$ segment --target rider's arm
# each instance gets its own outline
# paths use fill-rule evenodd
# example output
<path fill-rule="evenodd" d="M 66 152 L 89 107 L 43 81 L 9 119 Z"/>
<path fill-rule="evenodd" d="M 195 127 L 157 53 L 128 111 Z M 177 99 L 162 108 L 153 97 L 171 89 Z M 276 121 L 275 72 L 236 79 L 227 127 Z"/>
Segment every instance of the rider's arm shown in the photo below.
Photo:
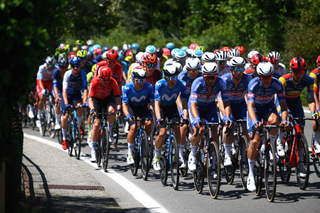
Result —
<path fill-rule="evenodd" d="M 60 99 L 58 92 L 58 88 L 56 87 L 54 87 L 54 93 L 56 98 L 57 96 L 57 99 Z"/>
<path fill-rule="evenodd" d="M 129 114 L 128 107 L 127 103 L 124 103 L 123 101 L 122 106 L 122 110 L 125 116 L 127 116 Z"/>
<path fill-rule="evenodd" d="M 197 107 L 197 103 L 193 102 L 191 102 L 191 113 L 194 118 L 198 117 L 199 116 L 198 113 Z"/>
<path fill-rule="evenodd" d="M 283 102 L 279 102 L 281 109 L 281 116 L 282 120 L 287 120 L 288 113 L 287 106 L 285 101 L 281 101 Z"/>
<path fill-rule="evenodd" d="M 181 92 L 178 96 L 178 97 L 176 101 L 176 103 L 177 107 L 181 110 L 183 108 L 183 104 L 181 100 Z"/>
<path fill-rule="evenodd" d="M 255 103 L 253 102 L 248 102 L 248 114 L 251 120 L 252 121 L 257 119 L 254 109 Z"/>
<path fill-rule="evenodd" d="M 231 109 L 230 102 L 229 101 L 225 101 L 223 102 L 224 106 L 224 114 L 225 116 L 229 116 L 230 118 L 231 113 Z"/>
<path fill-rule="evenodd" d="M 92 97 L 89 97 L 89 102 L 88 100 L 90 110 L 94 109 L 94 102 Z"/>
<path fill-rule="evenodd" d="M 121 97 L 119 96 L 117 96 L 116 99 L 117 110 L 120 111 L 121 109 Z"/>
<path fill-rule="evenodd" d="M 87 101 L 88 94 L 88 90 L 86 89 L 84 89 L 83 92 L 83 103 L 85 104 Z"/>
<path fill-rule="evenodd" d="M 155 101 L 155 112 L 157 121 L 159 119 L 161 119 L 160 108 L 160 101 Z"/>
<path fill-rule="evenodd" d="M 187 101 L 183 101 L 182 103 L 183 111 L 183 117 L 184 119 L 188 119 L 188 102 Z"/>
<path fill-rule="evenodd" d="M 67 104 L 68 104 L 67 91 L 67 89 L 63 89 L 63 95 L 64 103 Z"/>

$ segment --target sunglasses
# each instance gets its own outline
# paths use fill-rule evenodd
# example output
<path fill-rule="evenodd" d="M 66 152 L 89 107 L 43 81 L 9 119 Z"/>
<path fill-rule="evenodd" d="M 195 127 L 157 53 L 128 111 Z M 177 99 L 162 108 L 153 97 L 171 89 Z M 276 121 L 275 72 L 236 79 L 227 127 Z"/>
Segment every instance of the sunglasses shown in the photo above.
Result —
<path fill-rule="evenodd" d="M 189 73 L 198 73 L 200 71 L 198 70 L 188 70 Z"/>
<path fill-rule="evenodd" d="M 177 76 L 168 76 L 170 77 L 165 77 L 168 81 L 177 80 Z"/>
<path fill-rule="evenodd" d="M 217 76 L 204 76 L 204 79 L 207 80 L 216 80 Z"/>
<path fill-rule="evenodd" d="M 79 57 L 81 61 L 82 61 L 86 60 L 86 57 Z"/>
<path fill-rule="evenodd" d="M 295 74 L 300 74 L 298 73 L 303 74 L 305 73 L 305 70 L 303 69 L 292 69 L 292 72 Z"/>
<path fill-rule="evenodd" d="M 227 61 L 225 60 L 221 61 L 217 61 L 217 62 L 219 65 L 223 65 L 227 64 Z"/>
<path fill-rule="evenodd" d="M 104 82 L 108 82 L 110 78 L 102 78 L 100 77 L 99 79 Z"/>
<path fill-rule="evenodd" d="M 67 66 L 59 66 L 60 69 L 67 69 Z"/>
<path fill-rule="evenodd" d="M 145 79 L 133 79 L 136 81 L 134 82 L 141 83 L 145 82 Z"/>
<path fill-rule="evenodd" d="M 244 72 L 245 68 L 243 67 L 232 67 L 231 70 L 234 71 L 240 72 Z"/>
<path fill-rule="evenodd" d="M 147 68 L 152 68 L 150 67 L 154 68 L 158 65 L 157 64 L 153 64 L 147 63 L 145 64 L 149 67 Z"/>
<path fill-rule="evenodd" d="M 71 64 L 71 67 L 74 68 L 79 68 L 80 66 L 80 64 Z"/>
<path fill-rule="evenodd" d="M 48 67 L 52 68 L 53 67 L 56 65 L 52 65 L 48 64 Z"/>
<path fill-rule="evenodd" d="M 269 76 L 260 76 L 260 79 L 263 80 L 269 80 L 274 76 L 271 75 Z"/>

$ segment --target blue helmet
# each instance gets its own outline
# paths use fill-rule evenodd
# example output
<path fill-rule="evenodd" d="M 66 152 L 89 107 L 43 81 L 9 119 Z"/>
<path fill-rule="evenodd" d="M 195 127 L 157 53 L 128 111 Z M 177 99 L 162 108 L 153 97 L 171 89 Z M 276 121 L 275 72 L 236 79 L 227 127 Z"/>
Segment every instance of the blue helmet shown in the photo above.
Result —
<path fill-rule="evenodd" d="M 199 49 L 195 49 L 192 55 L 193 56 L 199 58 L 200 60 L 203 54 L 203 51 Z"/>
<path fill-rule="evenodd" d="M 156 54 L 157 49 L 156 48 L 154 45 L 150 45 L 146 47 L 145 52 L 147 52 L 149 54 Z"/>
<path fill-rule="evenodd" d="M 95 49 L 100 48 L 102 47 L 98 44 L 97 44 L 93 45 L 94 50 Z"/>
<path fill-rule="evenodd" d="M 131 47 L 133 48 L 131 49 L 139 50 L 140 46 L 138 43 L 132 43 Z"/>
<path fill-rule="evenodd" d="M 103 46 L 101 49 L 101 53 L 103 53 L 109 50 L 111 48 L 107 46 Z"/>
<path fill-rule="evenodd" d="M 65 58 L 63 57 L 59 59 L 58 62 L 59 67 L 66 66 L 68 66 L 68 60 Z"/>
<path fill-rule="evenodd" d="M 122 60 L 121 61 L 125 59 L 123 52 L 124 51 L 119 51 L 118 54 L 119 55 L 118 60 Z"/>
<path fill-rule="evenodd" d="M 186 51 L 188 49 L 190 49 L 186 46 L 183 46 L 181 49 L 181 50 Z"/>
<path fill-rule="evenodd" d="M 70 60 L 70 64 L 72 65 L 76 65 L 76 64 L 80 65 L 81 61 L 79 57 L 74 56 L 74 58 L 73 56 Z"/>
<path fill-rule="evenodd" d="M 186 59 L 187 55 L 187 53 L 185 51 L 181 50 L 177 50 L 176 52 L 175 50 L 175 54 L 174 57 L 178 60 L 182 60 Z"/>
<path fill-rule="evenodd" d="M 171 42 L 170 42 L 166 44 L 166 47 L 170 50 L 174 49 L 175 47 L 175 45 Z"/>
<path fill-rule="evenodd" d="M 176 52 L 180 50 L 179 48 L 173 48 L 175 49 L 171 50 L 171 54 L 174 58 L 176 53 Z"/>
<path fill-rule="evenodd" d="M 89 53 L 90 51 L 93 55 L 94 51 L 94 47 L 92 46 L 90 46 L 88 50 Z"/>

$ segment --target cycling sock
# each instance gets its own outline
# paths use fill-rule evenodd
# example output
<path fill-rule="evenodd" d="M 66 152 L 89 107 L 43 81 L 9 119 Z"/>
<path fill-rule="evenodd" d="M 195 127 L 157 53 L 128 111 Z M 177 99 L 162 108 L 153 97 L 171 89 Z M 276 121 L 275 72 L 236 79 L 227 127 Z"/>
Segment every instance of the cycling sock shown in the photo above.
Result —
<path fill-rule="evenodd" d="M 179 156 L 183 158 L 184 157 L 184 153 L 183 153 L 185 146 L 186 145 L 180 145 L 179 154 Z"/>
<path fill-rule="evenodd" d="M 62 129 L 63 139 L 64 140 L 68 139 L 67 138 L 67 129 Z"/>
<path fill-rule="evenodd" d="M 39 110 L 38 108 L 38 119 L 41 120 L 41 118 L 42 110 Z"/>
<path fill-rule="evenodd" d="M 82 116 L 78 116 L 80 117 L 77 116 L 78 121 L 79 122 L 79 126 L 82 127 Z"/>
<path fill-rule="evenodd" d="M 280 140 L 281 144 L 282 144 L 284 140 L 285 132 L 284 132 L 279 129 L 278 132 L 279 137 L 277 138 Z"/>
<path fill-rule="evenodd" d="M 56 122 L 56 124 L 59 124 L 60 122 L 61 114 L 55 114 Z"/>
<path fill-rule="evenodd" d="M 133 155 L 133 152 L 132 151 L 134 147 L 134 144 L 132 143 L 128 143 L 128 155 Z"/>
<path fill-rule="evenodd" d="M 112 132 L 113 124 L 114 123 L 109 123 L 108 121 L 108 131 L 111 132 Z"/>
<path fill-rule="evenodd" d="M 97 145 L 97 142 L 93 142 L 92 140 L 91 144 L 92 146 L 92 150 L 95 154 L 96 150 L 97 149 L 95 149 Z"/>
<path fill-rule="evenodd" d="M 230 148 L 231 150 L 231 144 L 225 144 L 224 142 L 225 153 L 225 157 L 230 157 L 231 155 Z"/>
<path fill-rule="evenodd" d="M 160 150 L 159 150 L 155 148 L 155 156 L 154 154 L 155 158 L 160 158 Z"/>
<path fill-rule="evenodd" d="M 91 129 L 92 125 L 88 124 L 88 134 L 90 137 Z"/>
<path fill-rule="evenodd" d="M 249 169 L 249 176 L 254 177 L 254 167 L 256 160 L 254 160 L 248 159 Z"/>
<path fill-rule="evenodd" d="M 194 158 L 196 156 L 196 152 L 198 148 L 198 146 L 195 146 L 191 145 L 191 153 Z"/>
<path fill-rule="evenodd" d="M 270 140 L 271 142 L 274 146 L 275 148 L 275 142 L 277 138 L 277 135 L 271 135 L 270 133 Z"/>

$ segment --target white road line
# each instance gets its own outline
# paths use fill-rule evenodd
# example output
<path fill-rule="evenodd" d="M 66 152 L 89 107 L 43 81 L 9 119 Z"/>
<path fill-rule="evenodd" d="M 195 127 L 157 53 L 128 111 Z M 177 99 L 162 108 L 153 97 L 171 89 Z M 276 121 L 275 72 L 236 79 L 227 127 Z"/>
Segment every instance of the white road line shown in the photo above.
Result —
<path fill-rule="evenodd" d="M 102 170 L 100 170 L 102 173 L 110 178 L 120 185 L 125 190 L 131 194 L 134 198 L 149 210 L 152 212 L 157 212 L 170 213 L 166 209 L 149 195 L 134 184 L 114 170 L 110 169 L 108 169 L 108 173 L 106 173 Z M 67 152 L 67 150 L 62 150 L 62 148 L 60 144 L 35 136 L 27 134 L 24 134 L 24 137 L 34 140 L 35 140 L 44 144 L 49 145 L 60 150 L 61 151 Z M 92 164 L 89 158 L 80 158 L 83 160 L 93 167 L 96 168 L 96 164 Z"/>

